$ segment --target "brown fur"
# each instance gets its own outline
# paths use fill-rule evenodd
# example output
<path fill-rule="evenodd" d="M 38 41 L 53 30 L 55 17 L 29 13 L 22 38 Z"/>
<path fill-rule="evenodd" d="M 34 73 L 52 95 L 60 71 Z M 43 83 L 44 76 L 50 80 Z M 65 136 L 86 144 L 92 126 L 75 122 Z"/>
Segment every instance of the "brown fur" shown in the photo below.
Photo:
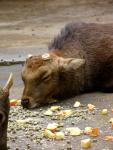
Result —
<path fill-rule="evenodd" d="M 8 92 L 4 92 L 0 87 L 0 150 L 7 150 L 7 130 L 8 122 L 9 108 L 9 100 L 8 96 L 9 96 Z"/>
<path fill-rule="evenodd" d="M 93 24 L 79 23 L 70 23 L 72 24 L 68 24 L 54 40 L 50 45 L 49 48 L 50 51 L 54 51 L 52 50 L 57 49 L 62 52 L 64 57 L 84 58 L 86 61 L 84 73 L 85 77 L 85 85 L 84 90 L 86 91 L 99 89 L 102 90 L 108 90 L 113 91 L 113 24 L 97 24 L 91 23 Z"/>
<path fill-rule="evenodd" d="M 97 90 L 112 92 L 113 90 L 113 24 L 99 24 L 89 23 L 91 24 L 85 23 L 69 23 L 66 27 L 62 29 L 59 35 L 54 38 L 49 47 L 50 59 L 49 61 L 41 60 L 42 63 L 38 66 L 35 66 L 33 57 L 28 60 L 32 65 L 35 73 L 31 73 L 28 78 L 28 69 L 27 67 L 29 63 L 27 61 L 23 70 L 22 77 L 26 80 L 25 84 L 25 88 L 23 94 L 23 99 L 27 97 L 30 101 L 32 106 L 35 102 L 38 105 L 48 102 L 46 98 L 52 97 L 63 98 L 68 97 L 82 93 Z M 47 74 L 48 70 L 50 73 L 50 79 L 45 85 L 45 81 L 42 80 L 43 74 Z M 37 82 L 38 81 L 37 85 L 33 85 L 33 81 Z M 34 91 L 39 94 L 32 94 L 32 90 Z M 36 63 L 40 60 L 36 58 Z M 45 71 L 47 73 L 40 73 Z"/>

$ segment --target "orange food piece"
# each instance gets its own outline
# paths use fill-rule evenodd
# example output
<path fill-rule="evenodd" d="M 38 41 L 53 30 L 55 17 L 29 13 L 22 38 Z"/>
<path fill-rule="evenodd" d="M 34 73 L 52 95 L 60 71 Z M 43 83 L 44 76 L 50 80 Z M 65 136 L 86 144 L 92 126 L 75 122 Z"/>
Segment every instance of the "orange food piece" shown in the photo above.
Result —
<path fill-rule="evenodd" d="M 113 128 L 113 122 L 111 126 L 112 126 L 112 130 Z"/>
<path fill-rule="evenodd" d="M 99 136 L 100 132 L 99 128 L 92 128 L 91 136 Z"/>
<path fill-rule="evenodd" d="M 51 129 L 50 131 L 53 133 L 54 133 L 58 130 L 56 129 Z"/>
<path fill-rule="evenodd" d="M 9 104 L 11 106 L 17 106 L 17 101 L 10 101 Z"/>
<path fill-rule="evenodd" d="M 111 111 L 113 112 L 113 108 Z"/>
<path fill-rule="evenodd" d="M 20 106 L 21 104 L 21 100 L 17 99 L 12 99 L 9 101 L 9 105 L 12 106 Z"/>
<path fill-rule="evenodd" d="M 87 105 L 89 111 L 93 111 L 95 107 L 94 105 L 90 104 Z"/>
<path fill-rule="evenodd" d="M 84 133 L 87 135 L 94 136 L 99 136 L 100 132 L 99 128 L 93 128 L 87 127 L 90 129 L 85 129 Z"/>
<path fill-rule="evenodd" d="M 105 140 L 108 141 L 113 141 L 113 136 L 105 136 Z"/>

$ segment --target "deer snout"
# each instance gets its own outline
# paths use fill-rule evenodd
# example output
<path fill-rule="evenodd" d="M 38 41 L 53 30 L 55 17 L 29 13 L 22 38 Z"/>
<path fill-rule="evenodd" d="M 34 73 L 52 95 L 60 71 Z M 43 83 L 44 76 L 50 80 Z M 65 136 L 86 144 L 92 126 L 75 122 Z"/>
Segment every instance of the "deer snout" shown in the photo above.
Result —
<path fill-rule="evenodd" d="M 29 106 L 29 98 L 25 98 L 27 99 L 22 99 L 21 102 L 22 107 L 23 105 L 23 108 L 28 108 Z"/>

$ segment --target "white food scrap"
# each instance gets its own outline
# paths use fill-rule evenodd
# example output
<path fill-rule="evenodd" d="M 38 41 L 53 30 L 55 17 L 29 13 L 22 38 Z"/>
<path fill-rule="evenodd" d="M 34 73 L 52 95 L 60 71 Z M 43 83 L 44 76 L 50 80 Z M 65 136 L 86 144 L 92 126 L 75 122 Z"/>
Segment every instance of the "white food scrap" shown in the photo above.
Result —
<path fill-rule="evenodd" d="M 59 125 L 56 123 L 52 123 L 48 124 L 48 125 L 46 129 L 52 131 L 56 131 Z"/>
<path fill-rule="evenodd" d="M 55 137 L 57 140 L 63 140 L 65 137 L 63 132 L 56 132 Z"/>
<path fill-rule="evenodd" d="M 53 111 L 60 110 L 61 108 L 61 106 L 51 106 L 50 110 Z"/>
<path fill-rule="evenodd" d="M 57 115 L 58 115 L 60 119 L 66 118 L 72 115 L 73 111 L 70 109 L 68 110 L 63 110 L 57 113 Z"/>
<path fill-rule="evenodd" d="M 92 133 L 92 127 L 85 127 L 84 133 L 88 135 Z"/>
<path fill-rule="evenodd" d="M 112 123 L 113 123 L 113 118 L 110 118 L 109 122 Z"/>
<path fill-rule="evenodd" d="M 81 135 L 82 134 L 82 130 L 77 127 L 68 127 L 70 128 L 66 128 L 66 132 L 67 131 L 71 134 L 69 135 L 76 136 Z"/>
<path fill-rule="evenodd" d="M 75 107 L 76 108 L 81 106 L 81 103 L 78 101 L 76 101 L 73 107 Z"/>
<path fill-rule="evenodd" d="M 52 116 L 53 112 L 49 109 L 43 114 L 47 116 Z"/>

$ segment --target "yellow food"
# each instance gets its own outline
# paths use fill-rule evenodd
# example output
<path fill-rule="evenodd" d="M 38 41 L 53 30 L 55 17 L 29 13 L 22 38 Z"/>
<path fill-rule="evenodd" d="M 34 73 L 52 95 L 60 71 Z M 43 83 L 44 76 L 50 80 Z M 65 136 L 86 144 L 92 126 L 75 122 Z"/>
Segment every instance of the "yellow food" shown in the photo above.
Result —
<path fill-rule="evenodd" d="M 12 106 L 16 106 L 21 105 L 21 100 L 15 99 L 11 99 L 9 103 L 11 107 Z"/>
<path fill-rule="evenodd" d="M 113 118 L 112 118 L 108 121 L 111 123 L 113 123 Z"/>
<path fill-rule="evenodd" d="M 70 128 L 66 128 L 66 132 L 67 131 L 71 134 L 69 135 L 76 136 L 81 135 L 82 134 L 82 130 L 77 127 L 68 127 Z"/>
<path fill-rule="evenodd" d="M 49 109 L 44 113 L 44 115 L 49 116 L 50 116 L 54 113 Z"/>
<path fill-rule="evenodd" d="M 44 135 L 45 137 L 54 139 L 55 138 L 55 134 L 51 132 L 51 131 L 46 129 L 44 133 Z"/>
<path fill-rule="evenodd" d="M 61 106 L 51 106 L 50 110 L 53 111 L 60 110 L 61 108 Z"/>
<path fill-rule="evenodd" d="M 63 110 L 57 113 L 57 114 L 59 117 L 61 119 L 69 117 L 71 114 L 72 116 L 73 111 L 69 109 L 70 110 Z"/>
<path fill-rule="evenodd" d="M 91 139 L 83 139 L 85 140 L 81 140 L 81 147 L 84 148 L 90 148 L 92 144 Z"/>
<path fill-rule="evenodd" d="M 63 132 L 56 132 L 55 137 L 57 140 L 63 140 L 65 137 Z"/>
<path fill-rule="evenodd" d="M 101 112 L 102 115 L 107 115 L 108 114 L 108 110 L 107 109 L 103 109 Z"/>

